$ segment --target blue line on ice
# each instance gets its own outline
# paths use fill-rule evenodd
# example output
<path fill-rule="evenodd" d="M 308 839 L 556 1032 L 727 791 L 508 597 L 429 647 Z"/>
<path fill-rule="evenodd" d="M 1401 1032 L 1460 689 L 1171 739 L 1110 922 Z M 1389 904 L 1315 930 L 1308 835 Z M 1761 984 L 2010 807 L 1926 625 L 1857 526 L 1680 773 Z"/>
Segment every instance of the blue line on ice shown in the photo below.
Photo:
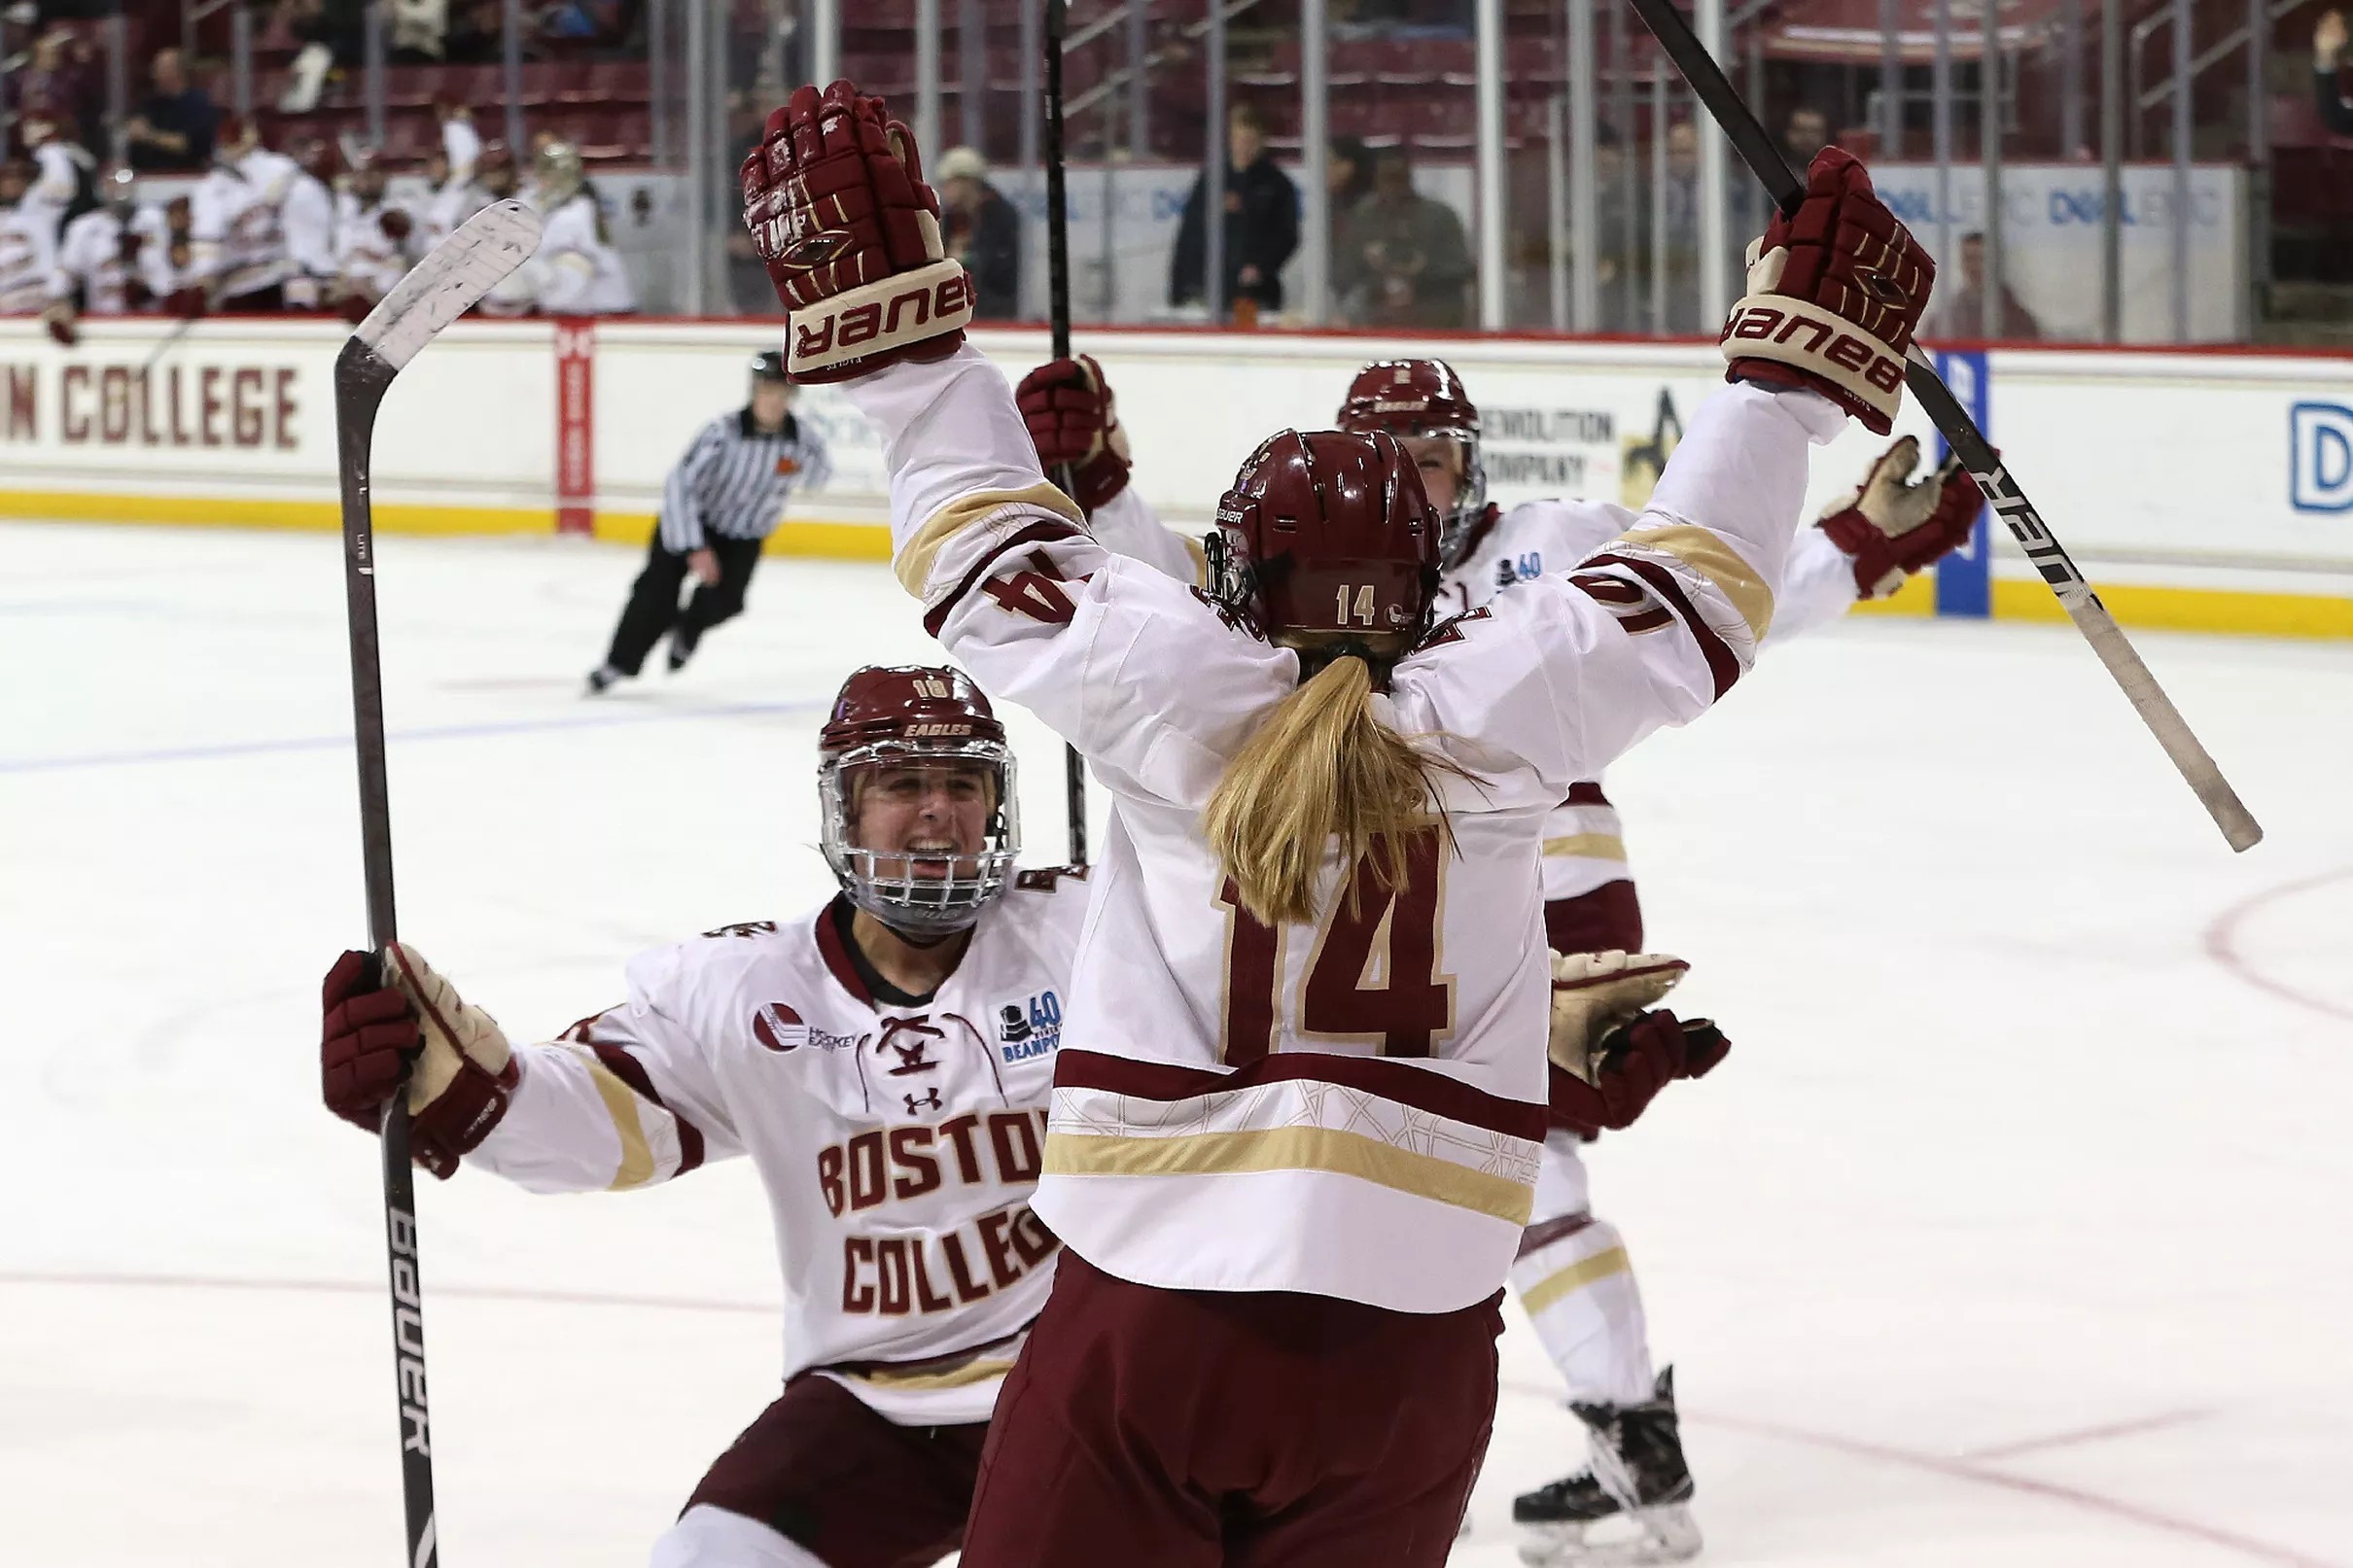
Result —
<path fill-rule="evenodd" d="M 388 733 L 389 744 L 500 737 L 528 733 L 699 719 L 783 714 L 825 708 L 824 699 L 788 702 L 726 704 L 687 709 L 613 712 L 581 716 L 429 727 Z M 222 759 L 275 753 L 350 749 L 354 736 L 348 731 L 337 734 L 237 742 L 124 752 L 45 757 L 0 758 L 0 775 Z"/>

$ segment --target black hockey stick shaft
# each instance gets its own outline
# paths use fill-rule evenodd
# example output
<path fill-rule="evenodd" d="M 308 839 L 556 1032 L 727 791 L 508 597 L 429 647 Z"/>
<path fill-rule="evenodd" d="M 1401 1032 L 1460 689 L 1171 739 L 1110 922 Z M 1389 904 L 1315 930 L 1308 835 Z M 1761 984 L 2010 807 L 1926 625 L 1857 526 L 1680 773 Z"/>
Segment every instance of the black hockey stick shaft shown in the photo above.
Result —
<path fill-rule="evenodd" d="M 363 862 L 370 945 L 379 955 L 397 936 L 369 486 L 372 432 L 378 406 L 397 370 L 356 337 L 347 342 L 335 368 L 338 454 L 354 718 L 359 776 Z M 405 1089 L 396 1091 L 384 1110 L 380 1146 L 408 1568 L 435 1568 L 439 1561 L 421 1308 L 421 1282 Z"/>
<path fill-rule="evenodd" d="M 1064 108 L 1064 42 L 1067 29 L 1067 0 L 1045 0 L 1043 32 L 1044 114 L 1043 157 L 1045 170 L 1050 337 L 1052 358 L 1063 361 L 1071 355 Z M 1066 779 L 1069 858 L 1072 865 L 1084 866 L 1088 862 L 1085 766 L 1077 749 L 1066 745 Z M 1055 481 L 1066 495 L 1074 496 L 1074 481 L 1067 465 L 1056 465 Z"/>
<path fill-rule="evenodd" d="M 2235 851 L 2243 852 L 2262 840 L 2263 831 L 2013 476 L 2008 473 L 1995 450 L 1915 343 L 1908 353 L 1907 386 L 1959 461 L 1976 478 L 1986 499 Z M 1794 214 L 1806 184 L 1670 0 L 1631 0 L 1634 8 L 1740 157 L 1785 215 Z"/>

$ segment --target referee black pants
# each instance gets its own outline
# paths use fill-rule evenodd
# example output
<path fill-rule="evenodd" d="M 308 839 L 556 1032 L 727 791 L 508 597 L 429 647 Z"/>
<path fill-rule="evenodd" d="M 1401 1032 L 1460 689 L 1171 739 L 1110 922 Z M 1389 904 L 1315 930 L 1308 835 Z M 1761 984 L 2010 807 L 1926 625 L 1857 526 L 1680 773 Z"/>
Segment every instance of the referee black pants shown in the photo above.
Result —
<path fill-rule="evenodd" d="M 762 540 L 705 536 L 720 569 L 717 585 L 698 584 L 682 607 L 680 589 L 688 576 L 687 555 L 664 547 L 657 523 L 646 567 L 636 578 L 605 662 L 625 675 L 637 677 L 648 653 L 665 634 L 684 628 L 690 644 L 711 628 L 740 613 L 762 548 Z"/>

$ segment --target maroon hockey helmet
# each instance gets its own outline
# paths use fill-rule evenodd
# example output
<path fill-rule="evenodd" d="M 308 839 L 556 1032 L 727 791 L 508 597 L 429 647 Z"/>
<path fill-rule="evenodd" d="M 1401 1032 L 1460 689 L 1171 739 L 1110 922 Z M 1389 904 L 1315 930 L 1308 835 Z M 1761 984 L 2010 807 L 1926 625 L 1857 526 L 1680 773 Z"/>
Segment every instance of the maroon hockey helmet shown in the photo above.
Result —
<path fill-rule="evenodd" d="M 822 850 L 850 901 L 895 929 L 915 934 L 941 934 L 968 927 L 1004 886 L 1020 848 L 1014 760 L 1004 731 L 985 697 L 964 673 L 948 667 L 898 666 L 858 669 L 844 682 L 819 737 Z M 986 822 L 982 845 L 926 856 L 896 845 L 875 850 L 857 842 L 860 788 L 886 770 L 908 767 L 976 769 L 983 775 Z"/>
<path fill-rule="evenodd" d="M 1363 367 L 1352 380 L 1337 417 L 1340 430 L 1365 435 L 1380 433 L 1402 438 L 1447 439 L 1457 444 L 1461 455 L 1455 504 L 1442 515 L 1441 555 L 1444 566 L 1455 566 L 1487 504 L 1487 483 L 1481 459 L 1479 413 L 1451 366 L 1435 358 L 1376 362 Z"/>
<path fill-rule="evenodd" d="M 1439 574 L 1440 520 L 1426 500 L 1415 463 L 1391 435 L 1283 431 L 1264 443 L 1246 463 L 1216 510 L 1217 531 L 1210 537 L 1212 590 L 1219 602 L 1275 641 L 1320 649 L 1326 658 L 1355 651 L 1385 667 L 1426 629 Z M 1364 640 L 1386 634 L 1402 642 L 1369 646 Z"/>
<path fill-rule="evenodd" d="M 512 194 L 518 183 L 518 169 L 513 152 L 504 140 L 493 138 L 484 141 L 478 150 L 472 175 L 474 182 L 500 197 Z"/>

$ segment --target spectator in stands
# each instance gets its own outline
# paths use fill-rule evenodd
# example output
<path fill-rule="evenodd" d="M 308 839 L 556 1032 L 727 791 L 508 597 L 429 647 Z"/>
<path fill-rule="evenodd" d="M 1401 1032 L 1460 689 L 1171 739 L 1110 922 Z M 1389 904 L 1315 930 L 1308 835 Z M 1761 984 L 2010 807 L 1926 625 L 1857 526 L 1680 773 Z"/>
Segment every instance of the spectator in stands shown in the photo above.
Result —
<path fill-rule="evenodd" d="M 976 319 L 1011 320 L 1020 314 L 1019 288 L 1020 220 L 1014 208 L 988 180 L 988 164 L 974 148 L 960 145 L 944 153 L 937 169 L 946 253 L 963 263 L 974 281 Z"/>
<path fill-rule="evenodd" d="M 2334 134 L 2353 137 L 2353 101 L 2348 101 L 2338 84 L 2337 73 L 2347 42 L 2347 26 L 2341 11 L 2330 10 L 2318 17 L 2313 38 L 2316 106 L 2323 122 Z"/>
<path fill-rule="evenodd" d="M 181 51 L 169 47 L 157 52 L 149 70 L 154 90 L 123 126 L 128 161 L 140 171 L 201 171 L 210 165 L 219 114 L 206 93 L 188 82 Z"/>
<path fill-rule="evenodd" d="M 1328 211 L 1336 229 L 1350 211 L 1371 192 L 1373 185 L 1373 159 L 1371 152 L 1360 139 L 1352 136 L 1333 138 L 1329 146 L 1326 170 Z"/>
<path fill-rule="evenodd" d="M 1984 318 L 1986 278 L 1984 235 L 1973 230 L 1963 235 L 1959 244 L 1960 279 L 1941 281 L 1936 292 L 1934 308 L 1920 334 L 1939 338 L 1967 340 L 1987 338 Z M 1998 330 L 1990 336 L 2003 341 L 2035 340 L 2043 336 L 2042 327 L 2005 283 L 2000 294 Z"/>
<path fill-rule="evenodd" d="M 1346 318 L 1353 324 L 1390 328 L 1459 328 L 1466 324 L 1466 292 L 1473 271 L 1461 220 L 1449 205 L 1420 194 L 1413 187 L 1410 164 L 1402 148 L 1385 148 L 1375 156 L 1372 192 L 1354 208 L 1333 251 L 1333 268 Z"/>
<path fill-rule="evenodd" d="M 1804 170 L 1809 165 L 1814 154 L 1830 142 L 1829 123 L 1826 114 L 1818 108 L 1802 103 L 1792 108 L 1785 121 L 1781 149 L 1793 169 Z"/>
<path fill-rule="evenodd" d="M 503 11 L 501 0 L 470 0 L 447 30 L 444 39 L 444 57 L 450 63 L 494 64 L 503 58 Z"/>
<path fill-rule="evenodd" d="M 1295 187 L 1268 156 L 1263 120 L 1253 105 L 1240 104 L 1229 114 L 1222 238 L 1225 305 L 1247 299 L 1270 311 L 1281 311 L 1283 299 L 1280 273 L 1298 244 L 1298 194 Z M 1205 301 L 1207 261 L 1206 179 L 1197 178 L 1184 207 L 1173 260 L 1170 299 L 1176 307 Z"/>

